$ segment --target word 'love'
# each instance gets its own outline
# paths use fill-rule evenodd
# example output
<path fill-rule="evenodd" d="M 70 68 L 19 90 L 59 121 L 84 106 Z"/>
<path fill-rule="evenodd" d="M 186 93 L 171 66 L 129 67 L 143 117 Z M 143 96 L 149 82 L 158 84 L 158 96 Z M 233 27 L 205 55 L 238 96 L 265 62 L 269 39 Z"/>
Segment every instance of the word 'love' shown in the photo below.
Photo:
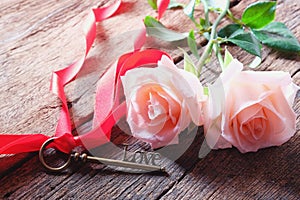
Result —
<path fill-rule="evenodd" d="M 124 146 L 123 155 L 123 161 L 131 162 L 136 163 L 143 163 L 147 165 L 151 164 L 152 165 L 159 166 L 159 164 L 158 164 L 161 159 L 161 155 L 158 153 L 154 152 L 136 151 L 133 154 L 131 158 L 128 158 L 128 150 L 127 152 L 128 145 L 126 145 Z"/>

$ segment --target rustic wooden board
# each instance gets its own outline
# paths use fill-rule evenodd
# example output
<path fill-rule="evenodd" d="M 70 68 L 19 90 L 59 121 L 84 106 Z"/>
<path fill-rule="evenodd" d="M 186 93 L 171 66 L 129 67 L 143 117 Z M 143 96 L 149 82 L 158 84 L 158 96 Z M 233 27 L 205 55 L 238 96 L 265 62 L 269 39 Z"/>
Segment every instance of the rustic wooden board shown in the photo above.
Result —
<path fill-rule="evenodd" d="M 298 116 L 297 127 L 297 132 L 293 138 L 281 147 L 274 147 L 262 150 L 257 153 L 240 154 L 236 149 L 214 151 L 210 152 L 208 156 L 201 160 L 197 158 L 198 152 L 203 139 L 203 131 L 200 127 L 195 141 L 188 151 L 176 162 L 165 159 L 163 164 L 167 167 L 168 177 L 157 174 L 129 174 L 116 171 L 108 167 L 95 164 L 75 166 L 62 174 L 47 174 L 39 163 L 36 154 L 20 155 L 21 162 L 7 172 L 16 157 L 1 158 L 1 170 L 7 173 L 1 173 L 1 180 L 0 199 L 61 199 L 161 199 L 208 199 L 212 198 L 223 199 L 233 198 L 266 199 L 280 198 L 287 199 L 298 199 L 300 192 L 299 154 L 300 150 L 300 129 L 299 124 L 300 104 L 299 97 L 294 106 Z M 28 1 L 1 1 L 1 28 L 0 41 L 6 40 L 17 35 L 24 35 L 15 40 L 5 42 L 1 48 L 0 57 L 1 67 L 0 72 L 4 87 L 0 88 L 0 97 L 4 100 L 1 104 L 0 132 L 11 133 L 41 133 L 52 135 L 55 129 L 56 122 L 60 107 L 60 103 L 48 90 L 51 71 L 64 67 L 71 63 L 84 49 L 83 41 L 77 38 L 83 37 L 80 31 L 82 18 L 97 1 L 88 2 L 74 1 L 51 1 L 28 4 Z M 69 100 L 72 104 L 73 116 L 78 124 L 85 123 L 77 129 L 84 132 L 91 128 L 92 101 L 96 83 L 100 76 L 107 68 L 114 57 L 132 49 L 130 45 L 121 41 L 127 37 L 130 30 L 134 30 L 146 14 L 155 15 L 146 2 L 134 0 L 128 0 L 118 15 L 98 25 L 99 31 L 95 45 L 78 80 L 67 87 L 67 93 Z M 299 67 L 299 56 L 274 52 L 266 48 L 263 54 L 265 58 L 259 70 L 283 70 L 291 73 L 296 83 L 300 84 Z M 297 37 L 300 38 L 299 13 L 299 3 L 290 0 L 286 1 L 278 1 L 277 21 L 284 21 Z M 188 31 L 190 27 L 185 16 L 178 14 L 182 11 L 167 11 L 163 22 L 167 25 L 180 31 Z M 131 144 L 131 150 L 142 147 L 149 148 L 144 143 L 138 143 L 124 134 L 117 126 L 113 131 L 113 141 L 117 144 L 124 142 Z M 202 84 L 215 80 L 220 72 L 217 68 L 217 62 L 213 59 L 211 65 L 203 69 Z M 249 63 L 252 57 L 235 47 L 229 47 L 229 50 L 245 64 Z M 108 157 L 121 158 L 122 154 L 109 144 L 99 148 Z M 239 13 L 251 1 L 242 1 L 232 9 L 234 13 Z M 170 52 L 172 56 L 180 60 L 178 51 L 174 51 L 174 46 L 164 45 L 164 49 Z M 35 27 L 28 32 L 27 28 L 35 25 L 33 23 L 45 18 L 40 28 Z M 26 13 L 33 13 L 28 18 L 28 25 L 19 19 Z M 7 25 L 13 22 L 19 28 L 15 29 Z M 64 10 L 68 11 L 68 15 L 62 14 Z M 123 37 L 116 37 L 122 31 Z M 44 11 L 37 8 L 48 7 Z M 182 62 L 178 62 L 178 66 L 182 67 Z M 126 22 L 129 18 L 133 21 Z M 11 159 L 11 163 L 6 162 Z M 66 50 L 65 54 L 61 53 Z"/>
<path fill-rule="evenodd" d="M 91 1 L 87 2 L 77 1 L 53 1 L 29 3 L 25 1 L 1 1 L 1 19 L 0 23 L 1 31 L 0 37 L 1 47 L 0 57 L 1 67 L 0 72 L 1 82 L 0 96 L 2 100 L 0 107 L 0 133 L 42 133 L 48 135 L 53 135 L 55 129 L 60 108 L 60 103 L 56 96 L 49 92 L 50 80 L 52 71 L 65 67 L 73 62 L 80 55 L 84 54 L 84 39 L 82 28 L 85 17 L 97 3 L 101 5 L 108 1 Z M 95 86 L 97 81 L 101 75 L 114 60 L 124 52 L 132 50 L 133 36 L 131 36 L 132 41 L 128 40 L 128 35 L 133 33 L 129 31 L 142 26 L 143 15 L 156 15 L 146 2 L 136 1 L 124 1 L 122 8 L 116 16 L 102 23 L 98 23 L 97 32 L 96 48 L 92 49 L 84 67 L 76 83 L 70 84 L 66 90 L 70 102 L 80 108 L 79 113 L 73 110 L 75 120 L 86 120 L 92 115 Z M 31 14 L 24 22 L 23 16 L 27 13 Z M 3 171 L 8 168 L 2 165 L 0 171 Z M 132 19 L 130 23 L 124 23 L 128 18 Z M 128 43 L 122 43 L 125 37 Z"/>

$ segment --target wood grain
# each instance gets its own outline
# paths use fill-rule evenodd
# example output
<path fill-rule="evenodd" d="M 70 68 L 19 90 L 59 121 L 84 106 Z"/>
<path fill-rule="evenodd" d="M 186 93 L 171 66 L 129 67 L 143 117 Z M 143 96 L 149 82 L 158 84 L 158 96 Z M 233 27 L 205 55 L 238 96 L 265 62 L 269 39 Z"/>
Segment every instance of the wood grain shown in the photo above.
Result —
<path fill-rule="evenodd" d="M 194 141 L 187 152 L 175 162 L 165 157 L 163 163 L 169 175 L 152 174 L 129 174 L 98 164 L 75 165 L 62 174 L 49 174 L 41 167 L 36 154 L 14 156 L 7 158 L 0 158 L 0 174 L 1 180 L 0 199 L 168 199 L 299 199 L 300 189 L 300 154 L 300 98 L 297 97 L 294 107 L 297 114 L 297 132 L 293 138 L 282 146 L 263 149 L 256 153 L 241 154 L 235 149 L 212 151 L 203 160 L 198 158 L 199 148 L 203 141 L 203 129 L 199 129 L 195 138 L 185 134 L 181 136 L 182 143 Z M 66 66 L 74 61 L 84 50 L 83 36 L 81 30 L 83 20 L 89 9 L 100 1 L 68 1 L 55 0 L 30 2 L 25 0 L 5 0 L 0 3 L 0 60 L 1 64 L 0 73 L 0 97 L 2 101 L 0 105 L 0 133 L 43 133 L 51 136 L 54 132 L 61 103 L 49 91 L 49 83 L 52 71 Z M 132 50 L 132 40 L 145 14 L 155 16 L 155 12 L 147 5 L 146 1 L 127 0 L 117 15 L 112 18 L 97 25 L 97 38 L 83 69 L 76 81 L 67 86 L 66 90 L 77 132 L 85 132 L 90 129 L 96 83 L 115 58 L 127 51 Z M 283 70 L 291 73 L 295 82 L 300 85 L 299 55 L 279 53 L 264 47 L 263 54 L 263 64 L 256 70 Z M 113 143 L 99 147 L 98 151 L 103 152 L 103 156 L 120 159 L 123 153 L 114 146 L 121 146 L 122 142 L 129 143 L 131 151 L 141 148 L 148 149 L 149 145 L 137 141 L 123 133 L 122 125 L 113 128 Z M 300 8 L 299 3 L 291 0 L 278 1 L 277 20 L 285 22 L 299 40 L 300 37 L 300 23 L 298 19 Z M 165 25 L 181 32 L 188 31 L 191 27 L 187 17 L 182 14 L 181 10 L 169 10 L 162 20 Z M 204 67 L 201 82 L 205 84 L 211 82 L 217 78 L 220 72 L 217 61 L 213 58 L 210 64 Z M 178 61 L 183 58 L 175 46 L 151 40 L 146 44 L 153 47 L 160 45 Z M 229 51 L 246 65 L 254 58 L 236 47 L 228 46 Z M 240 1 L 231 10 L 239 16 L 242 10 L 252 1 Z M 179 62 L 177 67 L 182 67 L 183 63 Z M 22 160 L 16 165 L 16 160 Z M 179 144 L 173 148 L 180 148 Z M 203 44 L 203 39 L 199 43 Z"/>

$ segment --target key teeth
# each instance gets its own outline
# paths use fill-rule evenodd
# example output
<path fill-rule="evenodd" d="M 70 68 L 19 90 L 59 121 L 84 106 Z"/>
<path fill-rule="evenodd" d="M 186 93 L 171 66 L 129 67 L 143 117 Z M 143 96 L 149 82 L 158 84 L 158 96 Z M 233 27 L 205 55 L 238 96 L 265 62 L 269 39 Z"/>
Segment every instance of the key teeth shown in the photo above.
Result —
<path fill-rule="evenodd" d="M 81 154 L 77 152 L 73 154 L 72 153 L 72 157 L 75 162 L 80 162 L 78 161 L 82 162 L 86 162 L 87 160 L 87 154 L 85 153 Z"/>
<path fill-rule="evenodd" d="M 75 154 L 74 152 L 73 158 L 75 162 L 78 162 L 79 161 L 80 153 L 76 152 Z"/>
<path fill-rule="evenodd" d="M 87 154 L 85 153 L 81 154 L 80 157 L 81 161 L 86 162 L 87 160 Z"/>

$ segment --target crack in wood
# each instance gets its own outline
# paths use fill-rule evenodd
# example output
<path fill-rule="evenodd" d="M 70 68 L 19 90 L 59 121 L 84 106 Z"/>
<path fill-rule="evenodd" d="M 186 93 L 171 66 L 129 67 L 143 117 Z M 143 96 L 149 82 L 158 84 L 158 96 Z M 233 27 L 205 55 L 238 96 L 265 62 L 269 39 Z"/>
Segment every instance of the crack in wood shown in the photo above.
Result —
<path fill-rule="evenodd" d="M 280 197 L 291 198 L 296 196 L 296 192 L 299 191 L 299 182 L 296 162 L 299 143 L 299 98 L 294 107 L 297 114 L 297 133 L 289 142 L 280 147 L 262 150 L 254 154 L 240 155 L 235 149 L 223 150 L 213 152 L 206 158 L 191 164 L 192 159 L 188 156 L 180 163 L 168 163 L 171 173 L 170 177 L 162 178 L 145 175 L 134 176 L 109 170 L 103 166 L 92 168 L 88 166 L 75 166 L 73 173 L 57 175 L 53 175 L 42 172 L 39 163 L 33 155 L 0 176 L 2 189 L 0 198 L 6 197 L 10 199 L 15 199 L 19 197 L 28 198 L 49 198 L 91 198 L 95 197 L 104 198 L 133 198 L 146 197 L 160 199 L 177 198 L 187 196 L 207 198 L 203 191 L 196 191 L 197 187 L 205 186 L 205 190 L 214 192 L 212 197 L 219 197 L 244 198 L 248 197 L 259 198 L 271 198 Z M 60 41 L 64 40 L 57 33 L 56 25 L 63 26 L 67 29 L 74 26 L 80 19 L 76 19 L 65 26 L 62 22 L 54 22 L 61 19 L 61 14 L 59 19 L 55 19 L 51 26 L 46 27 L 51 43 L 31 44 L 26 44 L 27 40 L 14 44 L 7 44 L 8 53 L 2 54 L 6 67 L 16 69 L 20 74 L 20 69 L 15 65 L 24 63 L 28 64 L 27 69 L 32 69 L 36 73 L 41 68 L 34 68 L 37 64 L 41 66 L 52 66 L 62 55 L 46 57 L 47 62 L 35 62 L 23 56 L 29 52 L 34 52 L 32 48 L 40 48 L 39 45 L 60 52 L 59 46 L 51 46 L 54 38 Z M 295 62 L 289 56 L 281 57 L 282 54 L 272 52 L 267 52 L 261 67 L 256 70 L 284 70 L 290 72 L 294 78 L 298 77 L 300 71 L 297 67 L 297 58 Z M 280 0 L 278 4 L 278 9 L 285 8 L 287 12 L 277 11 L 277 21 L 283 20 L 288 23 L 288 27 L 299 37 L 297 17 L 299 10 L 295 4 L 290 4 Z M 220 72 L 214 57 L 210 64 L 204 67 L 201 83 L 212 82 Z M 229 47 L 233 54 L 245 63 L 252 58 L 238 49 Z M 233 13 L 240 13 L 247 2 L 236 0 L 231 2 Z M 116 22 L 112 18 L 110 22 L 97 25 L 101 28 L 110 29 Z M 58 101 L 50 101 L 54 104 L 44 108 L 42 112 L 59 108 Z M 177 65 L 183 65 L 183 55 L 177 57 L 172 54 Z M 76 104 L 86 95 L 87 89 L 84 94 L 69 101 Z M 55 125 L 56 121 L 48 118 L 49 124 L 42 128 L 48 129 Z M 23 125 L 32 124 L 39 119 L 36 118 L 22 121 Z M 34 34 L 28 41 L 38 39 L 45 34 Z M 92 119 L 92 114 L 83 119 L 89 123 Z M 69 60 L 63 62 L 69 63 L 72 58 L 70 53 L 65 55 Z M 219 176 L 227 182 L 222 182 L 218 179 L 211 179 L 215 176 Z M 18 103 L 22 104 L 33 99 L 27 98 Z M 75 12 L 74 10 L 65 20 L 71 19 Z M 147 14 L 156 14 L 145 7 Z M 200 41 L 199 46 L 204 46 L 206 41 Z M 117 134 L 116 140 L 122 138 L 121 134 Z M 257 168 L 252 170 L 246 163 Z M 133 6 L 143 1 L 134 1 Z M 38 91 L 29 89 L 30 94 Z M 37 81 L 33 87 L 40 87 Z M 26 81 L 22 79 L 18 87 Z M 23 130 L 19 126 L 13 130 Z M 275 154 L 279 161 L 271 157 Z M 131 148 L 136 149 L 141 147 L 137 145 Z M 194 190 L 181 190 L 187 187 Z M 144 11 L 135 15 L 144 15 Z M 17 87 L 10 92 L 17 92 Z M 118 195 L 118 188 L 123 191 Z M 121 17 L 130 13 L 126 11 Z M 8 50 L 13 48 L 17 45 L 14 51 Z M 184 168 L 185 163 L 191 163 Z M 254 178 L 258 182 L 251 182 Z M 185 194 L 175 196 L 181 192 Z M 47 115 L 38 115 L 45 118 Z M 168 23 L 167 16 L 164 20 Z M 222 168 L 217 165 L 226 166 Z M 56 0 L 57 4 L 62 3 Z M 41 121 L 36 124 L 41 125 Z M 38 190 L 39 186 L 43 190 Z M 136 193 L 135 186 L 139 194 Z M 25 74 L 29 76 L 30 72 Z M 21 60 L 22 62 L 15 62 Z"/>
<path fill-rule="evenodd" d="M 242 0 L 231 0 L 230 3 L 230 8 L 234 7 L 239 4 Z"/>
<path fill-rule="evenodd" d="M 156 198 L 154 199 L 159 200 L 160 199 L 166 194 L 170 191 L 171 191 L 174 186 L 177 182 L 178 181 L 174 181 L 173 183 L 169 185 L 169 187 L 162 191 L 162 193 Z"/>
<path fill-rule="evenodd" d="M 300 69 L 297 69 L 292 75 L 291 73 L 291 77 L 297 76 L 295 75 L 300 72 Z"/>

